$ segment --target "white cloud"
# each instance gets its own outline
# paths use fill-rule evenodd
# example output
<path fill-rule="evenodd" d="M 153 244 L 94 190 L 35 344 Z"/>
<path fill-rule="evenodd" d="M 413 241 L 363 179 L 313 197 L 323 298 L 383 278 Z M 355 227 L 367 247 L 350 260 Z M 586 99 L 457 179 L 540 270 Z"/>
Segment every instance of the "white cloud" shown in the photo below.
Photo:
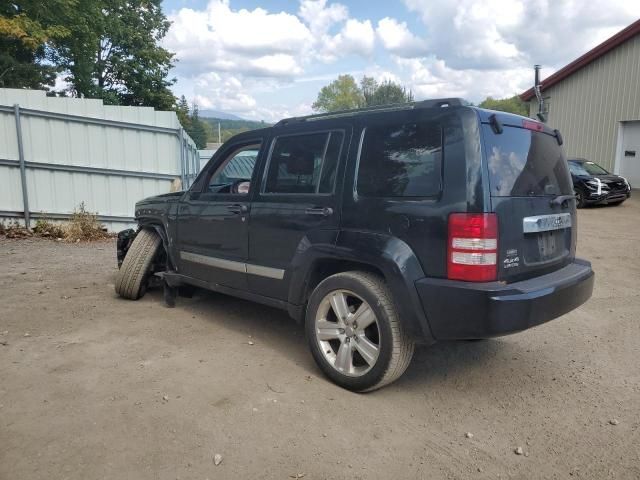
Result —
<path fill-rule="evenodd" d="M 401 23 L 392 18 L 386 17 L 378 22 L 376 32 L 386 50 L 400 57 L 411 58 L 423 56 L 427 53 L 427 45 L 425 41 L 417 37 L 409 31 L 405 22 Z"/>
<path fill-rule="evenodd" d="M 339 58 L 351 55 L 356 55 L 364 57 L 370 57 L 373 52 L 375 44 L 375 32 L 371 23 L 369 20 L 361 21 L 354 19 L 349 19 L 345 23 L 341 30 L 333 36 L 326 35 L 322 37 L 322 41 L 318 43 L 316 56 L 323 62 L 328 63 L 335 61 Z"/>
<path fill-rule="evenodd" d="M 628 0 L 594 0 L 587 2 L 580 0 L 511 0 L 507 2 L 499 0 L 462 0 L 455 2 L 434 2 L 430 0 L 403 0 L 407 7 L 420 16 L 426 28 L 428 44 L 432 54 L 444 60 L 448 66 L 458 69 L 500 69 L 509 70 L 516 67 L 538 63 L 560 67 L 638 18 L 637 2 Z"/>
<path fill-rule="evenodd" d="M 445 61 L 434 57 L 422 59 L 405 59 L 397 58 L 396 62 L 404 79 L 404 83 L 414 94 L 416 100 L 428 98 L 461 97 L 477 102 L 489 96 L 496 98 L 503 98 L 519 93 L 524 89 L 532 75 L 531 68 L 524 66 L 506 70 L 488 70 L 472 69 L 458 70 L 448 67 Z"/>
<path fill-rule="evenodd" d="M 360 21 L 353 19 L 348 19 L 341 32 L 334 37 L 335 51 L 344 54 L 352 54 L 370 55 L 373 51 L 375 39 L 375 34 L 370 20 Z"/>
<path fill-rule="evenodd" d="M 406 7 L 419 14 L 426 27 L 427 39 L 432 53 L 441 58 L 454 68 L 486 68 L 507 67 L 514 60 L 518 61 L 519 51 L 503 34 L 501 28 L 517 24 L 522 20 L 521 3 L 516 0 L 507 2 L 496 0 L 461 0 L 457 2 L 434 2 L 427 0 L 405 0 Z"/>
<path fill-rule="evenodd" d="M 296 60 L 294 56 L 280 53 L 278 54 L 263 56 L 249 61 L 249 64 L 252 68 L 246 73 L 252 73 L 257 76 L 274 76 L 279 77 L 296 76 L 302 73 L 302 69 Z"/>
<path fill-rule="evenodd" d="M 272 14 L 260 8 L 251 11 L 243 9 L 236 11 L 232 10 L 228 0 L 211 0 L 205 10 L 200 11 L 184 8 L 168 17 L 173 23 L 164 41 L 166 47 L 175 52 L 178 60 L 177 69 L 179 73 L 195 75 L 211 71 L 226 71 L 236 73 L 246 73 L 256 76 L 292 76 L 301 72 L 300 59 L 301 53 L 311 45 L 313 38 L 309 30 L 297 16 L 283 12 Z"/>
<path fill-rule="evenodd" d="M 330 28 L 337 23 L 343 22 L 348 19 L 348 9 L 344 5 L 337 3 L 333 3 L 328 6 L 326 0 L 301 0 L 298 14 L 305 22 L 308 25 L 311 32 L 315 37 L 321 37 L 327 34 Z"/>
<path fill-rule="evenodd" d="M 358 78 L 365 74 L 381 81 L 390 80 L 409 87 L 417 98 L 459 96 L 478 102 L 487 96 L 502 97 L 521 92 L 532 84 L 532 64 L 541 63 L 545 76 L 582 54 L 636 19 L 638 15 L 637 0 L 592 0 L 588 3 L 578 0 L 461 0 L 454 2 L 436 2 L 432 0 L 403 0 L 408 10 L 396 8 L 385 18 L 353 18 L 344 4 L 330 0 L 300 0 L 295 11 L 272 12 L 264 8 L 234 9 L 234 0 L 210 0 L 203 10 L 183 8 L 168 15 L 173 23 L 163 44 L 179 59 L 174 73 L 179 80 L 175 90 L 198 102 L 204 108 L 228 110 L 249 118 L 276 120 L 280 117 L 308 113 L 317 93 L 318 82 L 329 82 L 342 73 L 351 73 Z M 298 99 L 303 88 L 309 88 L 308 101 L 289 106 L 284 91 L 295 91 Z M 424 27 L 411 30 L 405 20 L 407 13 L 418 17 Z M 350 72 L 343 69 L 352 66 L 343 60 L 356 59 Z M 255 99 L 272 98 L 267 106 Z M 296 85 L 294 90 L 284 89 Z"/>
<path fill-rule="evenodd" d="M 303 76 L 306 67 L 315 62 L 327 63 L 351 55 L 370 57 L 375 45 L 375 32 L 369 19 L 362 21 L 350 18 L 346 7 L 338 3 L 327 4 L 327 0 L 302 0 L 297 14 L 284 12 L 272 13 L 262 8 L 234 10 L 230 0 L 211 0 L 203 10 L 183 8 L 168 15 L 172 24 L 164 42 L 165 47 L 176 53 L 177 62 L 175 72 L 179 82 L 176 89 L 207 108 L 228 109 L 241 114 L 252 115 L 264 114 L 271 118 L 274 112 L 287 113 L 282 107 L 260 111 L 251 92 L 267 88 L 275 91 L 279 85 L 287 84 Z"/>
<path fill-rule="evenodd" d="M 248 93 L 241 80 L 236 76 L 229 74 L 219 74 L 212 72 L 196 76 L 193 83 L 193 101 L 203 108 L 209 108 L 218 109 L 226 111 L 239 112 L 250 111 L 256 107 L 256 100 Z"/>

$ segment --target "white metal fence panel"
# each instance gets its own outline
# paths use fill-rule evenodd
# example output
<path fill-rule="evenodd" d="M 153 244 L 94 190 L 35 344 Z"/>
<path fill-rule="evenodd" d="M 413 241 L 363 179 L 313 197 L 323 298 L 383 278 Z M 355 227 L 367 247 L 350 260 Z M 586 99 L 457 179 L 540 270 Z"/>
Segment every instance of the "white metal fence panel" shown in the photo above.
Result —
<path fill-rule="evenodd" d="M 194 143 L 183 131 L 174 112 L 164 112 L 145 107 L 104 106 L 101 100 L 47 97 L 44 91 L 8 89 L 0 90 L 0 220 L 11 218 L 26 219 L 44 217 L 55 219 L 66 219 L 82 201 L 88 210 L 96 212 L 111 231 L 133 222 L 134 203 L 141 198 L 168 192 L 174 179 L 180 178 L 187 187 L 200 169 L 200 159 Z"/>

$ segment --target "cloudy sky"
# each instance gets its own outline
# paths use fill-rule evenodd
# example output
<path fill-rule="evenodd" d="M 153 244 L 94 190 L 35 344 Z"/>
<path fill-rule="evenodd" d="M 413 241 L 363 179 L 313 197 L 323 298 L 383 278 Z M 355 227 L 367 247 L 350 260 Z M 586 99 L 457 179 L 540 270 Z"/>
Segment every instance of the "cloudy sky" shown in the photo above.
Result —
<path fill-rule="evenodd" d="M 499 98 L 519 93 L 532 85 L 532 64 L 542 63 L 544 77 L 571 61 L 640 17 L 640 3 L 636 0 L 400 0 L 396 1 L 352 0 L 163 0 L 163 8 L 173 24 L 164 42 L 165 47 L 176 53 L 178 61 L 172 74 L 178 79 L 174 92 L 197 102 L 201 108 L 221 110 L 247 118 L 271 121 L 287 116 L 309 113 L 320 88 L 341 74 L 349 73 L 358 78 L 367 75 L 398 82 L 413 90 L 416 99 L 458 96 L 477 102 L 490 95 Z"/>

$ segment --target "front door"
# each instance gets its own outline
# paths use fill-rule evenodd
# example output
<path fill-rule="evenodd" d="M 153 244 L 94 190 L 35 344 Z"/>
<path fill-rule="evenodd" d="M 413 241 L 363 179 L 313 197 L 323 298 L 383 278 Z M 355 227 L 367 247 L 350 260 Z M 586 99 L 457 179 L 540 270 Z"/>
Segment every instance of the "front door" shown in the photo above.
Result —
<path fill-rule="evenodd" d="M 250 215 L 251 223 L 247 269 L 250 290 L 261 295 L 284 300 L 288 297 L 291 262 L 298 249 L 324 243 L 333 244 L 339 224 L 338 192 L 350 136 L 350 126 L 333 130 L 276 136 L 272 141 L 269 158 L 265 167 L 260 190 L 254 198 Z"/>
<path fill-rule="evenodd" d="M 248 255 L 248 225 L 250 204 L 249 200 L 254 170 L 259 158 L 261 149 L 261 139 L 223 146 L 224 151 L 217 155 L 192 190 L 187 193 L 178 208 L 177 231 L 179 250 L 177 255 L 180 273 L 196 279 L 240 289 L 247 290 L 246 263 Z"/>

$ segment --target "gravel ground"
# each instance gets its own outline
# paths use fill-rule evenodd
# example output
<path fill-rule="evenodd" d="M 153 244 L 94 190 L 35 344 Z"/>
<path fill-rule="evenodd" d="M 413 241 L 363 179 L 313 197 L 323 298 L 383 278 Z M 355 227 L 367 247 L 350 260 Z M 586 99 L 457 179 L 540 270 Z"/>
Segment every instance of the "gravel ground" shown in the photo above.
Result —
<path fill-rule="evenodd" d="M 445 343 L 418 350 L 405 376 L 391 386 L 364 396 L 342 390 L 322 378 L 307 350 L 302 329 L 280 311 L 212 293 L 199 293 L 192 299 L 179 298 L 177 309 L 164 308 L 160 292 L 151 292 L 137 303 L 118 299 L 114 294 L 115 243 L 67 244 L 44 240 L 0 240 L 0 479 L 108 479 L 323 478 L 543 478 L 640 479 L 640 289 L 640 202 L 637 196 L 621 206 L 580 210 L 579 255 L 591 260 L 597 273 L 594 296 L 586 305 L 558 320 L 523 333 L 490 341 Z M 222 462 L 215 466 L 214 455 L 221 454 Z"/>

